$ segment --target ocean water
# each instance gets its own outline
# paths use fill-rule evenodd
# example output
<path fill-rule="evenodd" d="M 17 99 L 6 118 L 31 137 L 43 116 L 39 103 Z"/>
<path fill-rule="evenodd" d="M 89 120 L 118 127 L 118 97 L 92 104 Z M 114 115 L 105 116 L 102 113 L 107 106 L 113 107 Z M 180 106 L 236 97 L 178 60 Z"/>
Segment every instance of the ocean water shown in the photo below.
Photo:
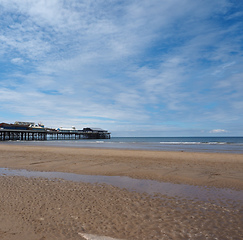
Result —
<path fill-rule="evenodd" d="M 243 153 L 243 137 L 113 137 L 110 139 L 94 139 L 86 140 L 88 139 L 72 140 L 58 140 L 36 141 L 15 141 L 1 142 L 1 144 L 35 145 L 68 147 L 93 148 L 125 149 L 144 150 L 171 151 L 203 152 L 212 152 L 239 153 Z"/>

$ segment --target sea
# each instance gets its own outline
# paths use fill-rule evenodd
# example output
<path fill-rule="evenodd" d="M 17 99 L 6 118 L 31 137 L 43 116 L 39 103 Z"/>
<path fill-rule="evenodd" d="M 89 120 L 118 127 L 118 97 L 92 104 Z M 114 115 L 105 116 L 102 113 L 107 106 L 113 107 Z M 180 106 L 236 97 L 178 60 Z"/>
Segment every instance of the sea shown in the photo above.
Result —
<path fill-rule="evenodd" d="M 201 152 L 208 152 L 231 153 L 243 153 L 243 137 L 111 137 L 111 139 L 91 139 L 69 140 L 58 140 L 36 141 L 15 141 L 1 142 L 1 144 L 33 145 L 38 146 L 47 146 L 66 147 L 89 148 L 121 149 L 142 150 L 169 151 Z"/>

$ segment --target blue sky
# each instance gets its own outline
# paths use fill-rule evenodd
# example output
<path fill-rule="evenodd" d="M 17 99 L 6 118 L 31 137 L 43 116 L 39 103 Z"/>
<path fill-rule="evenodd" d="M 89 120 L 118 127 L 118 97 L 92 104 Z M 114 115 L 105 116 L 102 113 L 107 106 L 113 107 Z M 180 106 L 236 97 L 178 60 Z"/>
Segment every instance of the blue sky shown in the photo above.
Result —
<path fill-rule="evenodd" d="M 30 121 L 41 122 L 50 127 L 98 127 L 110 130 L 113 136 L 243 136 L 243 1 L 231 0 L 112 0 L 0 0 L 0 122 Z"/>

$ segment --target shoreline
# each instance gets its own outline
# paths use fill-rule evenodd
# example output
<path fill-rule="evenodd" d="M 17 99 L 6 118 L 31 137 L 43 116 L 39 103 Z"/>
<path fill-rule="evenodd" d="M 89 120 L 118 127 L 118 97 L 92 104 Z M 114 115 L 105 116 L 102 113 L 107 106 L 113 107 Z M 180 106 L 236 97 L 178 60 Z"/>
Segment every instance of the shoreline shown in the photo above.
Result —
<path fill-rule="evenodd" d="M 31 146 L 9 145 L 5 144 L 0 146 L 0 167 L 4 168 L 25 169 L 33 171 L 51 171 L 72 173 L 88 175 L 121 176 L 127 176 L 132 178 L 156 180 L 166 182 L 179 183 L 202 186 L 212 186 L 222 188 L 230 188 L 238 190 L 243 190 L 243 154 L 215 153 L 189 152 L 181 152 L 161 151 L 112 149 L 90 148 L 57 147 L 47 146 Z"/>
<path fill-rule="evenodd" d="M 238 141 L 229 137 L 227 142 L 224 138 L 210 138 L 205 137 L 201 138 L 188 138 L 180 137 L 182 138 L 173 138 L 173 142 L 171 139 L 167 142 L 165 138 L 150 138 L 154 141 L 148 141 L 149 137 L 145 140 L 137 138 L 120 138 L 104 139 L 74 140 L 58 140 L 36 141 L 12 141 L 2 142 L 2 144 L 12 145 L 31 146 L 43 146 L 62 147 L 85 148 L 89 148 L 130 150 L 136 150 L 159 151 L 169 151 L 178 152 L 182 151 L 187 152 L 197 152 L 216 153 L 243 154 L 243 141 L 243 137 L 238 137 L 242 140 L 238 142 Z M 200 139 L 202 142 L 196 142 Z"/>

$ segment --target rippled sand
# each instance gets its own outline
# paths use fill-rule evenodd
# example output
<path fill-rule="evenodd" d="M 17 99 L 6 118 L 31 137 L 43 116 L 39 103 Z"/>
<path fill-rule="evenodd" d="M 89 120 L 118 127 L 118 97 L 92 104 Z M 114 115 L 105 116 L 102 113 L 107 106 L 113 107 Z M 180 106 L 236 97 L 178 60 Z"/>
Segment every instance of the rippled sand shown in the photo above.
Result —
<path fill-rule="evenodd" d="M 108 185 L 101 185 L 60 180 L 50 180 L 42 178 L 30 178 L 14 176 L 0 176 L 0 239 L 7 240 L 81 239 L 85 239 L 84 236 L 106 236 L 118 239 L 219 239 L 243 239 L 243 216 L 242 201 L 238 199 L 229 201 L 222 199 L 203 201 L 195 198 L 190 200 L 183 197 L 172 197 L 158 194 L 154 196 L 133 192 Z M 242 191 L 242 170 L 243 156 L 231 154 L 205 154 L 138 151 L 99 150 L 60 148 L 27 147 L 0 145 L 0 167 L 21 168 L 35 170 L 73 172 L 83 174 L 118 175 L 191 184 L 202 186 L 227 187 Z"/>
<path fill-rule="evenodd" d="M 243 236 L 242 209 L 241 203 L 237 202 L 232 202 L 226 206 L 211 203 L 161 196 L 152 197 L 144 194 L 133 193 L 106 185 L 102 186 L 82 183 L 78 183 L 63 181 L 52 181 L 44 179 L 40 179 L 19 177 L 9 177 L 1 176 L 0 181 L 1 202 L 0 235 L 1 239 L 82 239 L 80 233 L 91 233 L 100 236 L 107 236 L 122 239 L 237 239 Z"/>

